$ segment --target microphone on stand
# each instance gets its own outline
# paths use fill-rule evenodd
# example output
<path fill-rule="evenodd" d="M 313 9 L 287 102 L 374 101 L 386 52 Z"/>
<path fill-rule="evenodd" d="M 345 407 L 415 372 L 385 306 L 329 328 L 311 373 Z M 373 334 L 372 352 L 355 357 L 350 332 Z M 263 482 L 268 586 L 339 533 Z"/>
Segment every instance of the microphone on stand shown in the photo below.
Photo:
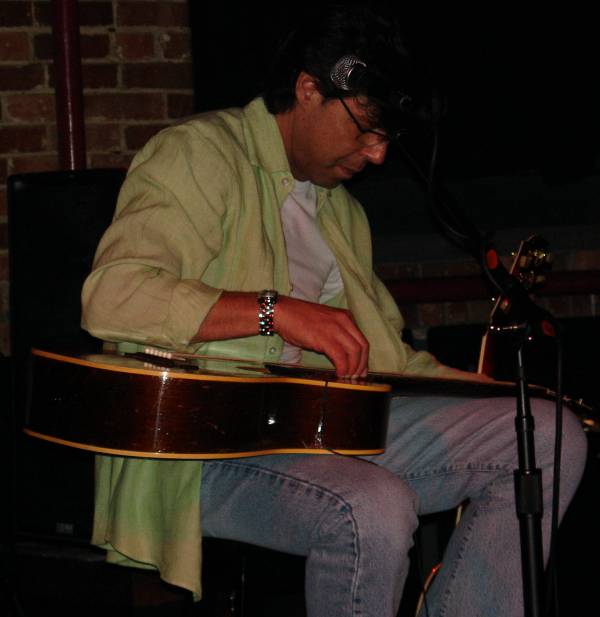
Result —
<path fill-rule="evenodd" d="M 438 151 L 438 115 L 432 117 L 434 138 L 429 173 L 425 174 L 405 149 L 400 145 L 405 160 L 419 183 L 423 185 L 429 196 L 432 210 L 446 237 L 475 258 L 481 266 L 489 283 L 507 300 L 511 307 L 511 315 L 504 329 L 514 328 L 517 371 L 516 385 L 518 390 L 515 426 L 518 455 L 518 468 L 514 472 L 516 507 L 516 513 L 519 523 L 521 550 L 521 561 L 525 617 L 542 617 L 544 603 L 542 587 L 544 574 L 541 525 L 542 503 L 541 470 L 535 465 L 534 422 L 529 403 L 524 365 L 524 343 L 534 330 L 548 336 L 554 336 L 559 326 L 554 317 L 535 303 L 520 282 L 502 264 L 491 242 L 491 235 L 484 236 L 469 218 L 457 207 L 449 207 L 448 201 L 441 198 L 448 193 L 435 183 L 435 170 Z M 558 524 L 558 501 L 560 469 L 560 440 L 562 417 L 560 378 L 557 392 L 555 481 L 553 486 L 552 528 L 550 553 L 552 562 L 555 556 L 555 541 Z M 550 598 L 556 587 L 555 581 L 551 578 L 547 591 Z"/>

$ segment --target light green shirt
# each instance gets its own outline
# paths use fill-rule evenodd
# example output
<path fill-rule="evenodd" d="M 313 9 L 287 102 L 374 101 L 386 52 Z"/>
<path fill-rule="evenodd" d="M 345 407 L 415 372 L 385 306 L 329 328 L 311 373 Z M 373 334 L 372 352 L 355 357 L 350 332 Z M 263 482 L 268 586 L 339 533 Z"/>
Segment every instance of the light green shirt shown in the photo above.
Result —
<path fill-rule="evenodd" d="M 189 343 L 222 290 L 251 291 L 274 288 L 284 295 L 290 292 L 285 245 L 279 210 L 294 184 L 275 117 L 267 112 L 262 99 L 256 99 L 243 109 L 232 109 L 203 115 L 157 134 L 135 157 L 118 201 L 114 222 L 99 244 L 93 270 L 83 288 L 83 327 L 104 341 L 125 342 L 131 348 L 150 345 L 209 355 L 277 361 L 283 346 L 281 338 L 257 336 L 198 344 Z M 158 568 L 166 581 L 200 593 L 201 536 L 199 496 L 201 463 L 194 461 L 162 461 L 98 456 L 93 542 L 108 549 L 110 561 Z M 349 308 L 370 344 L 369 369 L 442 376 L 449 371 L 427 353 L 414 351 L 401 341 L 402 318 L 388 291 L 372 271 L 370 230 L 362 208 L 343 186 L 330 190 L 317 187 L 317 219 L 322 235 L 338 262 L 345 290 L 327 303 L 332 306 Z M 304 351 L 302 362 L 315 366 L 331 365 L 325 356 Z"/>

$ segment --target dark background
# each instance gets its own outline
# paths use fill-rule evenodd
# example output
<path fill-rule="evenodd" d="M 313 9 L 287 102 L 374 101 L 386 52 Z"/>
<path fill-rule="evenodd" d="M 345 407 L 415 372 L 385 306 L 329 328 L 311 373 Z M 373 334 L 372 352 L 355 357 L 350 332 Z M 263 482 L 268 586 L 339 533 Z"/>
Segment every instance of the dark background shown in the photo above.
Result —
<path fill-rule="evenodd" d="M 445 172 L 452 177 L 470 177 L 536 170 L 543 171 L 552 183 L 577 178 L 592 171 L 598 150 L 598 82 L 596 78 L 599 44 L 590 15 L 577 9 L 561 9 L 560 14 L 495 11 L 487 7 L 485 14 L 463 14 L 436 6 L 419 13 L 399 3 L 390 9 L 400 18 L 408 46 L 425 74 L 447 98 L 447 110 L 445 122 Z M 197 111 L 242 104 L 260 91 L 263 75 L 283 35 L 297 14 L 284 7 L 267 9 L 259 3 L 241 5 L 233 15 L 227 5 L 190 3 L 196 73 Z"/>
<path fill-rule="evenodd" d="M 514 230 L 516 235 L 564 226 L 575 229 L 573 238 L 549 229 L 561 248 L 591 247 L 599 234 L 578 233 L 599 223 L 597 203 L 600 197 L 600 184 L 597 172 L 600 125 L 598 118 L 600 96 L 597 75 L 599 45 L 592 17 L 578 9 L 562 9 L 558 12 L 489 7 L 468 14 L 430 4 L 396 3 L 391 8 L 400 18 L 408 45 L 427 79 L 436 86 L 444 103 L 438 173 L 465 212 L 485 231 L 500 231 L 499 243 L 514 248 L 515 233 L 505 240 L 503 230 Z M 190 3 L 195 66 L 197 111 L 243 104 L 260 92 L 263 75 L 281 39 L 297 13 L 286 7 L 268 8 L 260 3 L 239 6 L 233 15 L 225 5 Z M 429 256 L 422 252 L 423 237 L 435 233 L 425 199 L 409 174 L 402 158 L 391 152 L 383 168 L 370 168 L 348 186 L 364 204 L 374 230 L 376 261 L 457 257 L 458 253 L 444 243 L 433 246 Z M 406 139 L 406 145 L 423 165 L 429 159 L 431 140 L 421 133 Z"/>

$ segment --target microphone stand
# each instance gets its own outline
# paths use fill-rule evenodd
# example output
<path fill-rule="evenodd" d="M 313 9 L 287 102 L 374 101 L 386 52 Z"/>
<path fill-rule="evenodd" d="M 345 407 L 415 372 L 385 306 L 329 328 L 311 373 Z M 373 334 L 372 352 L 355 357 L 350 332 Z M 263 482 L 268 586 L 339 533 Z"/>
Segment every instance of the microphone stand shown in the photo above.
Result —
<path fill-rule="evenodd" d="M 504 333 L 512 337 L 516 355 L 517 375 L 516 379 L 517 395 L 515 426 L 518 455 L 518 467 L 514 472 L 516 509 L 520 530 L 523 594 L 525 617 L 544 617 L 543 580 L 544 576 L 541 522 L 543 511 L 541 471 L 536 465 L 534 439 L 534 419 L 531 413 L 524 359 L 524 348 L 527 340 L 532 337 L 533 333 L 554 336 L 559 325 L 552 316 L 534 303 L 519 281 L 502 265 L 489 239 L 484 237 L 471 221 L 456 206 L 449 207 L 447 192 L 433 183 L 433 171 L 437 145 L 436 141 L 430 175 L 426 176 L 408 152 L 401 145 L 400 149 L 408 166 L 417 181 L 429 194 L 435 216 L 451 240 L 472 255 L 480 264 L 489 281 L 501 295 L 510 302 L 513 318 L 500 328 L 492 328 L 495 334 Z"/>

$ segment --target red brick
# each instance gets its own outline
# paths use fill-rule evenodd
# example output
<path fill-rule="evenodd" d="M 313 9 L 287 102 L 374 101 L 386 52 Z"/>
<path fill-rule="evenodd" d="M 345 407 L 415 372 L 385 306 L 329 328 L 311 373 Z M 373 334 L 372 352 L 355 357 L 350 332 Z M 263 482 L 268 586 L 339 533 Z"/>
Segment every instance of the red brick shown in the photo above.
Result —
<path fill-rule="evenodd" d="M 194 96 L 191 94 L 179 94 L 171 93 L 167 95 L 167 110 L 168 118 L 173 119 L 182 118 L 191 115 L 195 112 Z"/>
<path fill-rule="evenodd" d="M 422 275 L 424 278 L 435 277 L 439 277 L 444 276 L 446 267 L 446 262 L 426 262 L 422 264 Z"/>
<path fill-rule="evenodd" d="M 0 128 L 0 152 L 6 153 L 23 152 L 37 152 L 44 151 L 47 145 L 46 126 L 5 126 Z"/>
<path fill-rule="evenodd" d="M 593 295 L 590 294 L 571 296 L 571 307 L 570 317 L 583 317 L 592 316 L 593 312 Z"/>
<path fill-rule="evenodd" d="M 425 304 L 420 304 L 418 307 L 419 320 L 422 325 L 430 327 L 446 324 L 446 319 L 445 312 L 443 303 L 430 303 Z"/>
<path fill-rule="evenodd" d="M 39 123 L 45 121 L 53 121 L 55 118 L 55 97 L 51 94 L 17 94 L 6 96 L 6 108 L 10 119 L 19 122 Z"/>
<path fill-rule="evenodd" d="M 445 305 L 446 313 L 446 322 L 449 324 L 460 324 L 468 322 L 468 310 L 467 303 L 463 302 L 450 302 Z"/>
<path fill-rule="evenodd" d="M 30 52 L 29 37 L 27 33 L 23 32 L 11 32 L 5 31 L 0 33 L 0 61 L 26 61 L 30 59 Z"/>
<path fill-rule="evenodd" d="M 162 33 L 159 38 L 160 45 L 163 51 L 164 58 L 169 59 L 185 60 L 191 58 L 191 39 L 189 31 L 182 31 L 175 32 L 171 31 L 171 32 Z"/>
<path fill-rule="evenodd" d="M 17 91 L 30 90 L 37 87 L 43 86 L 45 82 L 45 77 L 43 65 L 39 64 L 28 64 L 20 66 L 0 66 L 0 90 L 8 91 L 10 90 Z"/>
<path fill-rule="evenodd" d="M 108 1 L 96 1 L 86 2 L 79 2 L 79 19 L 80 25 L 84 27 L 89 26 L 109 26 L 114 24 L 113 16 L 112 2 Z"/>
<path fill-rule="evenodd" d="M 127 169 L 133 157 L 133 154 L 125 153 L 117 154 L 119 153 L 112 154 L 92 154 L 88 157 L 89 161 L 89 166 L 92 168 L 118 168 Z"/>
<path fill-rule="evenodd" d="M 33 38 L 33 42 L 34 58 L 41 60 L 49 60 L 53 59 L 54 51 L 53 35 L 50 33 L 42 33 L 40 34 L 35 34 Z"/>
<path fill-rule="evenodd" d="M 33 9 L 34 23 L 41 26 L 46 26 L 51 27 L 53 23 L 53 3 L 47 0 L 42 1 L 37 1 L 33 2 Z"/>
<path fill-rule="evenodd" d="M 572 269 L 571 264 L 573 253 L 569 251 L 561 251 L 559 252 L 551 252 L 548 259 L 551 265 L 551 271 L 559 271 L 568 270 Z"/>
<path fill-rule="evenodd" d="M 9 285 L 8 281 L 1 281 L 0 286 L 0 349 L 4 355 L 3 347 L 9 343 L 7 333 L 5 329 L 9 321 Z"/>
<path fill-rule="evenodd" d="M 58 169 L 58 157 L 56 153 L 50 153 L 48 154 L 39 154 L 14 156 L 12 160 L 12 173 L 16 174 L 37 172 L 52 171 Z"/>
<path fill-rule="evenodd" d="M 0 352 L 6 357 L 11 356 L 10 343 L 10 331 L 8 323 L 0 323 Z"/>
<path fill-rule="evenodd" d="M 110 54 L 110 40 L 108 34 L 82 34 L 80 38 L 81 56 L 85 59 L 95 59 L 104 58 Z"/>
<path fill-rule="evenodd" d="M 575 270 L 600 269 L 600 250 L 582 250 L 575 253 L 573 260 L 573 265 Z"/>
<path fill-rule="evenodd" d="M 419 325 L 419 319 L 418 315 L 417 306 L 413 304 L 409 305 L 398 305 L 405 322 L 405 326 L 410 328 L 415 327 Z"/>
<path fill-rule="evenodd" d="M 434 262 L 424 263 L 422 266 L 423 277 L 445 277 L 464 276 L 477 275 L 480 271 L 479 265 L 473 261 L 450 261 L 448 262 Z"/>
<path fill-rule="evenodd" d="M 134 60 L 151 59 L 155 57 L 154 35 L 150 33 L 137 33 L 130 32 L 126 33 L 117 33 L 116 38 L 116 53 L 119 58 L 126 60 Z"/>
<path fill-rule="evenodd" d="M 472 301 L 468 303 L 468 323 L 488 323 L 490 318 L 493 307 L 493 304 L 491 300 L 480 300 L 476 301 Z"/>
<path fill-rule="evenodd" d="M 118 84 L 118 68 L 116 64 L 103 64 L 84 64 L 82 68 L 82 77 L 84 89 L 116 88 Z"/>
<path fill-rule="evenodd" d="M 56 151 L 58 150 L 58 142 L 57 127 L 56 122 L 46 124 L 47 132 L 47 142 L 45 150 L 49 152 Z"/>
<path fill-rule="evenodd" d="M 8 280 L 9 276 L 9 256 L 7 251 L 0 251 L 0 280 L 4 281 Z"/>
<path fill-rule="evenodd" d="M 88 151 L 119 151 L 121 148 L 121 132 L 119 124 L 95 124 L 87 123 L 86 128 L 86 143 Z"/>
<path fill-rule="evenodd" d="M 554 297 L 542 297 L 535 299 L 536 303 L 556 317 L 572 317 L 572 304 L 573 296 L 556 296 Z"/>
<path fill-rule="evenodd" d="M 130 64 L 123 66 L 123 83 L 125 87 L 136 88 L 177 89 L 191 89 L 193 86 L 193 75 L 191 63 L 165 63 L 150 63 Z"/>
<path fill-rule="evenodd" d="M 7 322 L 6 321 L 9 316 L 9 285 L 8 281 L 2 281 L 0 284 L 0 317 L 2 320 L 2 322 Z"/>
<path fill-rule="evenodd" d="M 28 26 L 32 25 L 32 11 L 31 2 L 23 0 L 11 1 L 2 0 L 4 1 L 0 1 L 0 27 L 13 27 Z"/>
<path fill-rule="evenodd" d="M 5 187 L 0 187 L 0 216 L 6 216 L 7 212 L 6 197 L 6 191 Z M 7 228 L 4 223 L 0 223 L 0 249 L 6 249 L 8 244 L 7 235 Z"/>
<path fill-rule="evenodd" d="M 6 182 L 7 177 L 8 173 L 8 162 L 6 158 L 0 158 L 0 184 L 5 184 Z"/>
<path fill-rule="evenodd" d="M 375 266 L 375 271 L 382 280 L 392 280 L 398 278 L 409 278 L 413 279 L 422 277 L 422 269 L 420 263 L 382 263 Z"/>
<path fill-rule="evenodd" d="M 112 93 L 100 94 L 95 93 L 86 95 L 85 100 L 86 118 L 91 121 L 130 119 L 139 120 L 150 119 L 161 119 L 165 117 L 165 107 L 163 94 L 157 93 Z"/>
<path fill-rule="evenodd" d="M 117 12 L 117 24 L 120 26 L 134 26 L 155 25 L 161 27 L 168 27 L 187 26 L 189 22 L 187 7 L 186 3 L 160 2 L 132 2 L 122 1 L 118 3 Z"/>
<path fill-rule="evenodd" d="M 80 25 L 85 27 L 104 26 L 109 26 L 113 25 L 112 3 L 108 1 L 95 1 L 91 2 L 85 1 L 76 2 L 78 11 L 77 14 Z M 54 18 L 52 2 L 46 0 L 34 2 L 34 15 L 35 23 L 39 25 L 52 27 Z"/>
<path fill-rule="evenodd" d="M 130 126 L 125 128 L 125 139 L 126 149 L 137 151 L 154 135 L 169 124 L 145 124 L 143 125 L 138 125 Z"/>
<path fill-rule="evenodd" d="M 108 34 L 84 34 L 80 36 L 80 45 L 81 57 L 84 59 L 95 59 L 104 58 L 110 54 L 110 40 Z M 45 60 L 52 60 L 54 57 L 54 39 L 52 33 L 42 33 L 34 36 L 33 44 L 34 48 L 34 55 L 36 59 Z"/>
<path fill-rule="evenodd" d="M 99 64 L 84 64 L 82 67 L 82 76 L 84 88 L 90 89 L 111 88 L 116 88 L 118 85 L 118 65 L 111 63 L 101 63 Z"/>

